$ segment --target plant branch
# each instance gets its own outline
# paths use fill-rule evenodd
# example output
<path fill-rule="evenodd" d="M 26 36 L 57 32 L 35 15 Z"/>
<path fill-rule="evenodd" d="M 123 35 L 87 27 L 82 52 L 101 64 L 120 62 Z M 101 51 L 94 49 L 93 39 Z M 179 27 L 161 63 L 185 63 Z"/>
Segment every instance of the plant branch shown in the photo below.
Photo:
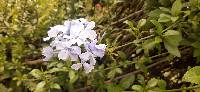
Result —
<path fill-rule="evenodd" d="M 188 90 L 196 89 L 200 88 L 200 86 L 194 86 L 190 87 L 182 88 L 177 89 L 165 90 L 161 91 L 164 92 L 175 92 L 179 91 Z"/>
<path fill-rule="evenodd" d="M 161 58 L 155 59 L 156 58 L 161 56 L 166 55 L 169 53 L 167 52 L 157 55 L 151 57 L 151 58 L 156 60 L 154 60 L 155 63 L 148 65 L 147 68 L 148 69 L 152 68 L 158 65 L 168 61 L 169 59 L 167 57 L 163 57 Z M 141 70 L 137 70 L 132 72 L 131 72 L 124 75 L 119 76 L 114 78 L 115 79 L 111 79 L 104 82 L 107 83 L 109 83 L 114 80 L 118 80 L 122 78 L 126 77 L 130 75 L 139 74 L 137 73 L 143 72 Z M 90 86 L 88 86 L 75 90 L 75 92 L 83 92 L 81 91 L 86 90 L 92 88 L 92 86 L 88 85 Z M 187 52 L 187 51 L 192 49 L 188 48 L 183 48 L 182 52 Z M 168 92 L 173 92 L 171 91 L 165 91 Z"/>
<path fill-rule="evenodd" d="M 40 64 L 44 62 L 42 59 L 38 59 L 38 60 L 29 61 L 25 61 L 24 64 L 31 65 Z"/>
<path fill-rule="evenodd" d="M 139 10 L 139 11 L 134 12 L 129 15 L 128 16 L 118 20 L 119 21 L 112 22 L 111 25 L 114 25 L 124 21 L 131 17 L 135 15 L 143 12 L 143 10 Z"/>

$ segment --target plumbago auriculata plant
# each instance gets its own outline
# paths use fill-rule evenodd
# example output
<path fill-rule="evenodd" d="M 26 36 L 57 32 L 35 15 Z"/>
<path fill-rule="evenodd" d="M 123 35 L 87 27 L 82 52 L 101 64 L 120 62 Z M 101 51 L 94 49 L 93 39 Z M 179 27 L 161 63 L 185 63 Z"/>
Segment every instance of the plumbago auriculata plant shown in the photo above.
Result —
<path fill-rule="evenodd" d="M 104 56 L 105 48 L 106 50 L 106 45 L 104 44 L 97 44 L 97 35 L 94 29 L 93 31 L 94 26 L 95 28 L 95 22 L 92 21 L 90 22 L 83 18 L 79 18 L 81 19 L 72 20 L 68 20 L 64 22 L 64 25 L 57 25 L 53 27 L 52 26 L 48 32 L 48 37 L 47 37 L 42 40 L 46 41 L 50 40 L 51 41 L 50 45 L 44 48 L 42 52 L 45 57 L 43 60 L 46 61 L 50 60 L 53 57 L 58 57 L 60 61 L 61 60 L 67 60 L 71 59 L 69 60 L 75 63 L 71 66 L 71 68 L 75 70 L 79 70 L 82 66 L 84 69 L 86 74 L 92 71 L 93 68 L 94 70 L 94 66 L 96 63 L 96 59 L 94 58 L 98 57 L 102 58 Z"/>

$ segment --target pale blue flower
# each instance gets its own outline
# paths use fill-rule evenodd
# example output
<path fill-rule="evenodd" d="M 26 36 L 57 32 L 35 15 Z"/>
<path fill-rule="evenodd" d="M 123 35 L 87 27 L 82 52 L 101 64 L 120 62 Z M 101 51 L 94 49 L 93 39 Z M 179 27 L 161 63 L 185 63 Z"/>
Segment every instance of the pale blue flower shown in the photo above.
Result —
<path fill-rule="evenodd" d="M 71 46 L 70 51 L 71 53 L 79 55 L 81 54 L 81 48 L 77 46 Z"/>
<path fill-rule="evenodd" d="M 90 44 L 85 44 L 86 51 L 87 49 L 90 53 L 91 52 L 96 56 L 102 58 L 104 56 L 106 45 L 105 44 L 101 44 L 97 45 L 94 43 L 88 43 Z"/>
<path fill-rule="evenodd" d="M 81 59 L 81 63 L 84 63 L 88 61 L 91 65 L 95 65 L 96 64 L 96 60 L 94 54 L 91 54 L 93 53 L 86 51 L 88 52 L 85 52 L 79 55 L 80 59 Z"/>
<path fill-rule="evenodd" d="M 70 67 L 75 70 L 79 70 L 82 66 L 82 64 L 80 63 L 76 63 L 78 64 L 74 64 Z"/>
<path fill-rule="evenodd" d="M 92 30 L 95 26 L 95 22 L 91 21 L 91 22 L 84 23 L 86 24 L 86 26 L 85 30 Z"/>
<path fill-rule="evenodd" d="M 90 41 L 89 42 L 93 41 L 91 42 L 94 42 L 96 40 L 97 36 L 96 32 L 93 30 L 84 30 L 80 32 L 79 37 L 80 39 L 87 40 L 87 37 Z"/>
<path fill-rule="evenodd" d="M 54 56 L 57 56 L 60 60 L 64 60 L 64 61 L 68 60 L 75 61 L 80 61 L 80 63 L 78 63 L 74 64 L 70 67 L 75 70 L 79 70 L 82 66 L 87 74 L 93 70 L 96 63 L 96 57 L 100 57 L 101 58 L 103 57 L 105 52 L 106 46 L 105 44 L 97 44 L 97 34 L 95 30 L 92 29 L 95 27 L 95 22 L 92 21 L 90 22 L 83 18 L 79 18 L 81 19 L 71 20 L 72 21 L 69 20 L 65 21 L 63 25 L 57 25 L 53 27 L 51 27 L 49 31 L 46 33 L 48 33 L 48 37 L 42 39 L 45 41 L 51 40 L 50 46 L 44 48 L 42 54 L 45 56 L 44 61 L 47 61 Z"/>
<path fill-rule="evenodd" d="M 82 62 L 88 61 L 90 58 L 92 54 L 91 52 L 83 52 L 85 53 L 81 53 L 79 56 Z"/>
<path fill-rule="evenodd" d="M 65 60 L 70 59 L 72 61 L 77 61 L 78 60 L 78 56 L 79 52 L 76 52 L 70 49 L 66 49 L 68 50 L 61 50 L 58 54 L 58 58 L 62 60 Z M 77 48 L 76 51 L 78 51 Z M 71 51 L 72 51 L 72 52 L 71 53 Z"/>
<path fill-rule="evenodd" d="M 94 66 L 90 64 L 86 63 L 83 64 L 83 65 L 85 72 L 86 73 L 87 73 L 91 72 L 94 68 Z"/>
<path fill-rule="evenodd" d="M 46 57 L 42 60 L 44 61 L 47 61 L 52 58 L 54 53 L 53 54 L 53 50 L 50 46 L 48 46 L 44 48 L 43 47 L 42 54 L 43 55 Z"/>
<path fill-rule="evenodd" d="M 69 56 L 69 51 L 67 50 L 61 50 L 58 54 L 58 58 L 62 60 L 67 60 L 68 59 L 70 55 Z"/>

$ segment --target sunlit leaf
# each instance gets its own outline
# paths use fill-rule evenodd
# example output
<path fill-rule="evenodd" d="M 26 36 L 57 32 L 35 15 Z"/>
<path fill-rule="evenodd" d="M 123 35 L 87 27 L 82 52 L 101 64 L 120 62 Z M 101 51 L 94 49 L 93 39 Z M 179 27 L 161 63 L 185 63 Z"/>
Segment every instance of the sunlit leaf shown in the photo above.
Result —
<path fill-rule="evenodd" d="M 118 84 L 122 86 L 120 87 L 123 87 L 125 89 L 129 88 L 133 83 L 135 79 L 135 76 L 134 75 L 130 75 L 130 76 L 125 77 L 119 81 L 121 82 Z"/>
<path fill-rule="evenodd" d="M 139 20 L 137 27 L 137 28 L 141 29 L 140 28 L 146 24 L 146 19 L 143 19 Z"/>
<path fill-rule="evenodd" d="M 137 92 L 144 92 L 144 88 L 140 85 L 133 85 L 132 88 L 134 90 Z"/>
<path fill-rule="evenodd" d="M 174 16 L 178 16 L 181 12 L 182 7 L 183 5 L 181 1 L 182 0 L 176 0 L 173 4 L 171 10 L 172 15 Z"/>
<path fill-rule="evenodd" d="M 171 52 L 171 54 L 176 56 L 179 57 L 181 56 L 179 51 L 178 48 L 179 44 L 182 39 L 181 33 L 177 31 L 173 30 L 168 30 L 168 31 L 164 33 L 163 37 L 164 37 L 163 41 L 166 49 L 167 49 L 170 54 Z"/>
<path fill-rule="evenodd" d="M 171 16 L 167 14 L 160 14 L 160 16 L 158 20 L 158 22 L 167 22 L 171 21 Z"/>
<path fill-rule="evenodd" d="M 157 30 L 155 32 L 159 35 L 161 35 L 163 32 L 163 28 L 161 24 L 157 21 L 155 20 L 151 20 L 152 23 L 156 26 Z"/>
<path fill-rule="evenodd" d="M 155 87 L 158 83 L 159 80 L 154 78 L 150 79 L 147 83 L 147 86 L 150 88 Z"/>
<path fill-rule="evenodd" d="M 37 78 L 40 78 L 42 73 L 39 69 L 33 69 L 30 73 L 31 75 Z"/>
<path fill-rule="evenodd" d="M 189 82 L 197 84 L 200 84 L 200 66 L 196 66 L 190 69 L 185 73 L 183 77 L 183 81 Z"/>
<path fill-rule="evenodd" d="M 45 90 L 44 85 L 45 87 L 46 83 L 45 81 L 42 81 L 38 83 L 34 92 L 44 92 Z"/>
<path fill-rule="evenodd" d="M 51 88 L 60 89 L 61 89 L 60 85 L 56 83 L 54 83 L 50 85 Z"/>

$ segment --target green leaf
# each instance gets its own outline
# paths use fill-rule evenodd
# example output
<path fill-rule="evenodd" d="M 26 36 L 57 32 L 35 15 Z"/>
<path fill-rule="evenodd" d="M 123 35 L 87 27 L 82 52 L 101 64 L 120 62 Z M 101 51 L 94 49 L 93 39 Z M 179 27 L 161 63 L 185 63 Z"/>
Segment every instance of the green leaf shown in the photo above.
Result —
<path fill-rule="evenodd" d="M 134 75 L 130 75 L 126 77 L 125 76 L 122 80 L 121 78 L 119 85 L 125 89 L 129 88 L 133 83 L 135 79 L 135 76 Z"/>
<path fill-rule="evenodd" d="M 122 88 L 116 85 L 110 84 L 105 88 L 107 88 L 107 92 L 122 92 L 124 90 Z"/>
<path fill-rule="evenodd" d="M 60 85 L 56 83 L 52 83 L 50 86 L 50 88 L 61 89 Z"/>
<path fill-rule="evenodd" d="M 198 49 L 194 48 L 193 55 L 195 57 L 199 57 L 200 55 L 200 48 L 196 48 Z"/>
<path fill-rule="evenodd" d="M 64 71 L 62 72 L 65 72 L 69 70 L 65 70 L 61 68 L 53 68 L 48 71 L 45 71 L 45 73 L 52 73 Z"/>
<path fill-rule="evenodd" d="M 191 44 L 194 48 L 200 48 L 200 42 L 198 41 L 195 42 Z"/>
<path fill-rule="evenodd" d="M 115 69 L 116 73 L 117 73 L 121 74 L 122 72 L 121 68 L 117 68 Z"/>
<path fill-rule="evenodd" d="M 152 11 L 150 11 L 149 15 L 148 13 L 149 18 L 147 19 L 154 20 L 152 19 L 157 20 L 158 19 L 160 14 L 165 13 L 160 9 L 156 9 Z"/>
<path fill-rule="evenodd" d="M 158 87 L 161 89 L 165 90 L 167 85 L 167 83 L 163 80 L 159 80 L 158 83 Z"/>
<path fill-rule="evenodd" d="M 140 69 L 142 72 L 147 73 L 147 67 L 142 63 L 139 62 L 135 64 L 135 68 L 138 69 Z"/>
<path fill-rule="evenodd" d="M 158 37 L 152 38 L 154 39 L 149 39 L 145 40 L 143 44 L 142 45 L 143 48 L 145 52 L 145 54 L 148 54 L 149 50 L 151 50 L 155 48 L 156 44 L 158 44 L 163 40 L 161 38 L 157 36 Z"/>
<path fill-rule="evenodd" d="M 168 30 L 168 31 L 164 33 L 163 38 L 164 45 L 166 49 L 167 49 L 170 54 L 171 52 L 171 54 L 176 56 L 179 57 L 181 56 L 179 51 L 178 48 L 179 44 L 182 39 L 181 33 L 177 31 L 173 30 Z"/>
<path fill-rule="evenodd" d="M 173 4 L 171 10 L 172 15 L 174 16 L 178 16 L 181 12 L 182 7 L 183 5 L 181 1 L 182 0 L 176 0 Z"/>
<path fill-rule="evenodd" d="M 135 29 L 134 26 L 133 22 L 132 22 L 128 20 L 127 20 L 122 23 L 124 23 L 128 25 L 131 29 Z"/>
<path fill-rule="evenodd" d="M 42 73 L 39 69 L 34 69 L 29 73 L 36 78 L 40 78 Z"/>
<path fill-rule="evenodd" d="M 161 24 L 159 22 L 155 20 L 151 20 L 151 21 L 156 27 L 157 28 L 156 32 L 159 36 L 160 35 L 163 33 L 163 28 Z"/>
<path fill-rule="evenodd" d="M 182 36 L 180 32 L 178 31 L 172 30 L 168 30 L 164 33 L 163 37 L 167 40 L 169 40 L 170 44 L 177 46 L 178 46 L 180 41 L 182 40 Z"/>
<path fill-rule="evenodd" d="M 9 92 L 8 89 L 7 87 L 6 89 L 6 86 L 2 84 L 0 84 L 0 88 L 1 92 Z"/>
<path fill-rule="evenodd" d="M 119 56 L 122 60 L 126 60 L 126 54 L 125 53 L 121 51 L 117 51 L 117 52 Z"/>
<path fill-rule="evenodd" d="M 161 14 L 160 15 L 160 16 L 158 20 L 158 22 L 167 22 L 171 21 L 171 16 L 167 14 L 163 14 L 165 13 Z"/>
<path fill-rule="evenodd" d="M 147 39 L 147 41 L 146 39 L 142 45 L 144 49 L 150 50 L 154 48 L 155 46 L 155 44 L 157 44 L 154 39 Z"/>
<path fill-rule="evenodd" d="M 143 19 L 139 20 L 137 27 L 139 29 L 146 24 L 146 19 Z"/>
<path fill-rule="evenodd" d="M 132 88 L 134 90 L 137 92 L 144 92 L 144 88 L 140 85 L 133 85 Z"/>
<path fill-rule="evenodd" d="M 183 81 L 190 82 L 196 84 L 200 84 L 200 66 L 196 66 L 190 69 L 185 73 L 183 77 Z"/>
<path fill-rule="evenodd" d="M 45 81 L 40 81 L 42 82 L 38 83 L 34 92 L 44 92 L 45 88 L 43 87 L 47 84 L 46 83 Z"/>
<path fill-rule="evenodd" d="M 140 33 L 139 32 L 138 33 L 139 29 L 135 28 L 133 22 L 132 22 L 128 20 L 127 20 L 122 23 L 124 23 L 128 25 L 133 31 L 134 29 L 134 33 L 136 34 Z"/>
<path fill-rule="evenodd" d="M 70 83 L 74 83 L 78 78 L 78 77 L 75 73 L 74 71 L 69 71 L 69 73 Z"/>
<path fill-rule="evenodd" d="M 171 0 L 159 0 L 159 3 L 164 6 L 169 6 L 171 2 L 169 1 Z"/>
<path fill-rule="evenodd" d="M 158 83 L 158 79 L 153 78 L 149 80 L 147 84 L 147 87 L 150 88 L 155 87 Z"/>
<path fill-rule="evenodd" d="M 115 70 L 110 70 L 112 71 L 108 72 L 108 78 L 114 78 L 115 74 L 116 74 Z"/>
<path fill-rule="evenodd" d="M 114 77 L 117 73 L 121 74 L 122 72 L 123 71 L 119 68 L 116 68 L 112 70 L 108 73 L 108 78 L 114 78 Z"/>
<path fill-rule="evenodd" d="M 144 86 L 145 84 L 144 76 L 140 74 L 138 74 L 137 77 L 139 83 Z"/>
<path fill-rule="evenodd" d="M 162 7 L 158 7 L 161 8 L 159 9 L 165 12 L 170 13 L 171 12 L 169 8 Z"/>
<path fill-rule="evenodd" d="M 180 18 L 178 17 L 171 17 L 171 21 L 174 23 Z"/>
<path fill-rule="evenodd" d="M 180 57 L 181 57 L 180 52 L 178 49 L 178 47 L 170 44 L 168 41 L 164 41 L 164 45 L 166 49 L 167 49 L 169 53 L 175 56 Z"/>
<path fill-rule="evenodd" d="M 200 88 L 196 88 L 198 89 L 194 89 L 194 92 L 200 92 Z"/>
<path fill-rule="evenodd" d="M 199 0 L 189 0 L 190 7 L 191 5 L 192 7 L 200 9 L 200 4 Z"/>

